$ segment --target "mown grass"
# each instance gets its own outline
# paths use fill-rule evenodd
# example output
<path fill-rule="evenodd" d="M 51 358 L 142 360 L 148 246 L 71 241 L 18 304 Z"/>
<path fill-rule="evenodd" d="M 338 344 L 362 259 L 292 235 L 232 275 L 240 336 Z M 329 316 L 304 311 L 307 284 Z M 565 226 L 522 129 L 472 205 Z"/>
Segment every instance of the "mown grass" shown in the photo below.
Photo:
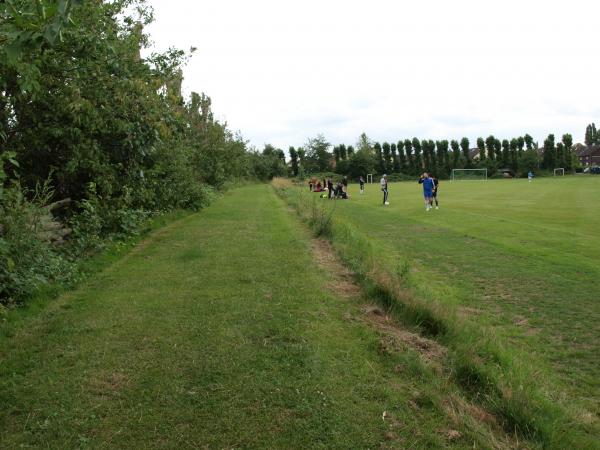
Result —
<path fill-rule="evenodd" d="M 419 187 L 415 182 L 391 185 L 391 207 L 381 207 L 379 190 L 371 188 L 363 197 L 351 186 L 352 200 L 339 202 L 321 201 L 322 215 L 332 218 L 327 231 L 346 262 L 382 291 L 388 302 L 396 303 L 397 314 L 407 322 L 420 324 L 424 333 L 432 334 L 450 347 L 452 376 L 465 392 L 503 417 L 507 428 L 514 428 L 545 446 L 555 448 L 594 448 L 598 447 L 597 352 L 598 306 L 592 286 L 599 272 L 594 262 L 598 243 L 587 245 L 590 234 L 600 221 L 589 193 L 597 188 L 597 179 L 541 179 L 531 184 L 522 181 L 443 184 L 440 190 L 441 210 L 425 213 Z M 283 195 L 301 209 L 310 210 L 314 204 L 310 194 L 288 190 Z"/>
<path fill-rule="evenodd" d="M 332 274 L 314 263 L 309 235 L 268 186 L 251 186 L 231 191 L 211 207 L 160 230 L 76 289 L 43 306 L 25 311 L 0 326 L 0 448 L 470 448 L 506 448 L 515 442 L 469 412 L 469 404 L 455 387 L 447 383 L 413 351 L 381 351 L 381 334 L 361 321 L 361 298 L 343 299 L 331 288 Z"/>

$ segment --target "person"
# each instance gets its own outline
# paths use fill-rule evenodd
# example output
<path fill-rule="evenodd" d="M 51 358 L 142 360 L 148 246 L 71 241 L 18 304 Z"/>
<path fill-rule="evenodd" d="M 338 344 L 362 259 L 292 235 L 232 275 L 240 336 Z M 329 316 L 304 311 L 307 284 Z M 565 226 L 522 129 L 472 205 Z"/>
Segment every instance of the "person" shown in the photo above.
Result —
<path fill-rule="evenodd" d="M 388 175 L 384 174 L 381 179 L 380 182 L 381 190 L 383 193 L 383 205 L 385 206 L 389 205 L 388 198 L 388 187 L 387 176 Z"/>
<path fill-rule="evenodd" d="M 343 198 L 344 188 L 343 182 L 339 180 L 336 186 L 334 195 L 335 197 L 336 198 Z"/>
<path fill-rule="evenodd" d="M 433 201 L 435 201 L 435 210 L 439 209 L 439 205 L 437 196 L 438 192 L 439 180 L 437 176 L 433 175 L 432 178 L 434 186 L 433 188 L 432 195 L 432 207 L 433 205 Z"/>
<path fill-rule="evenodd" d="M 365 181 L 363 177 L 361 175 L 359 179 L 360 190 L 360 194 L 364 194 L 365 188 Z"/>
<path fill-rule="evenodd" d="M 347 176 L 344 176 L 342 180 L 343 190 L 345 192 L 347 192 L 348 182 Z"/>
<path fill-rule="evenodd" d="M 317 181 L 317 183 L 316 187 L 315 192 L 322 192 L 323 190 L 323 188 L 320 181 Z"/>
<path fill-rule="evenodd" d="M 529 171 L 528 174 L 528 181 L 531 182 L 532 182 L 533 176 L 534 176 L 532 171 Z"/>
<path fill-rule="evenodd" d="M 427 212 L 431 209 L 432 205 L 432 201 L 434 184 L 433 180 L 429 176 L 427 172 L 424 172 L 420 177 L 418 183 L 423 185 L 424 198 L 426 210 Z"/>
<path fill-rule="evenodd" d="M 333 198 L 334 190 L 334 186 L 331 178 L 330 176 L 327 180 L 327 183 L 328 195 L 330 199 Z"/>

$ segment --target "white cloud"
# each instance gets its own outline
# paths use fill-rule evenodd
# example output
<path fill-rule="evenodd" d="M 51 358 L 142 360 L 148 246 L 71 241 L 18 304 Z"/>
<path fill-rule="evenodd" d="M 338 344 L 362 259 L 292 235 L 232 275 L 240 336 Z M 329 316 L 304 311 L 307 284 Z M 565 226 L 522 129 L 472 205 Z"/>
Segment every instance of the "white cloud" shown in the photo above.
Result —
<path fill-rule="evenodd" d="M 185 71 L 184 89 L 205 92 L 213 98 L 214 112 L 259 147 L 266 141 L 283 148 L 304 143 L 307 137 L 322 133 L 333 143 L 354 143 L 361 131 L 380 141 L 417 136 L 432 139 L 486 136 L 511 137 L 528 132 L 541 142 L 547 133 L 571 133 L 580 141 L 587 123 L 600 120 L 598 86 L 600 78 L 600 49 L 597 19 L 600 15 L 600 2 L 588 0 L 555 1 L 509 0 L 492 2 L 479 0 L 362 1 L 310 0 L 299 2 L 269 0 L 208 2 L 185 0 L 149 0 L 155 9 L 156 21 L 149 30 L 159 50 L 172 45 L 185 49 L 195 45 L 198 49 Z"/>

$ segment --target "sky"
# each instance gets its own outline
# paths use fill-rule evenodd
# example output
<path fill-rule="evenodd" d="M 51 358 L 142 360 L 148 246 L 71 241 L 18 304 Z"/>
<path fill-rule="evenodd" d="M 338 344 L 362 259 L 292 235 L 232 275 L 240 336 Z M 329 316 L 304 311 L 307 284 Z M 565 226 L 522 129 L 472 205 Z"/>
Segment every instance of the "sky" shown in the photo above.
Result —
<path fill-rule="evenodd" d="M 530 134 L 541 144 L 548 134 L 572 133 L 575 142 L 583 141 L 586 124 L 600 121 L 600 0 L 539 1 L 535 0 L 422 0 L 370 1 L 306 0 L 300 1 L 248 0 L 147 0 L 154 9 L 155 22 L 147 28 L 153 42 L 152 51 L 163 51 L 171 46 L 186 50 L 197 48 L 184 70 L 184 92 L 203 92 L 211 97 L 214 114 L 259 149 L 267 142 L 283 149 L 301 146 L 310 138 L 322 133 L 331 144 L 355 144 L 361 132 L 380 142 L 416 137 L 436 140 L 468 137 L 474 146 L 476 137 L 493 135 L 501 139 Z"/>

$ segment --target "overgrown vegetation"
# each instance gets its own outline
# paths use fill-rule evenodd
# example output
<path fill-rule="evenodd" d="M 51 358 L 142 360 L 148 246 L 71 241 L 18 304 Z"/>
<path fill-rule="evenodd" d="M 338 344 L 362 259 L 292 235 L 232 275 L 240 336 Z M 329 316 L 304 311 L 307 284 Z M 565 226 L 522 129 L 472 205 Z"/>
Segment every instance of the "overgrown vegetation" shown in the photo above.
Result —
<path fill-rule="evenodd" d="M 243 138 L 213 117 L 210 97 L 193 92 L 187 100 L 181 95 L 182 69 L 191 54 L 176 49 L 142 58 L 141 53 L 150 40 L 143 30 L 153 19 L 151 10 L 143 0 L 90 1 L 62 0 L 8 0 L 0 6 L 0 304 L 24 301 L 37 286 L 48 281 L 70 278 L 75 260 L 101 247 L 108 237 L 118 238 L 132 234 L 149 215 L 179 209 L 197 210 L 209 204 L 217 191 L 236 181 L 251 178 L 267 179 L 282 172 L 280 156 L 267 151 L 258 153 L 249 148 Z M 63 202 L 60 208 L 49 210 L 45 207 L 58 201 Z M 43 195 L 36 193 L 39 186 L 47 186 Z M 38 222 L 45 215 L 46 225 Z"/>

